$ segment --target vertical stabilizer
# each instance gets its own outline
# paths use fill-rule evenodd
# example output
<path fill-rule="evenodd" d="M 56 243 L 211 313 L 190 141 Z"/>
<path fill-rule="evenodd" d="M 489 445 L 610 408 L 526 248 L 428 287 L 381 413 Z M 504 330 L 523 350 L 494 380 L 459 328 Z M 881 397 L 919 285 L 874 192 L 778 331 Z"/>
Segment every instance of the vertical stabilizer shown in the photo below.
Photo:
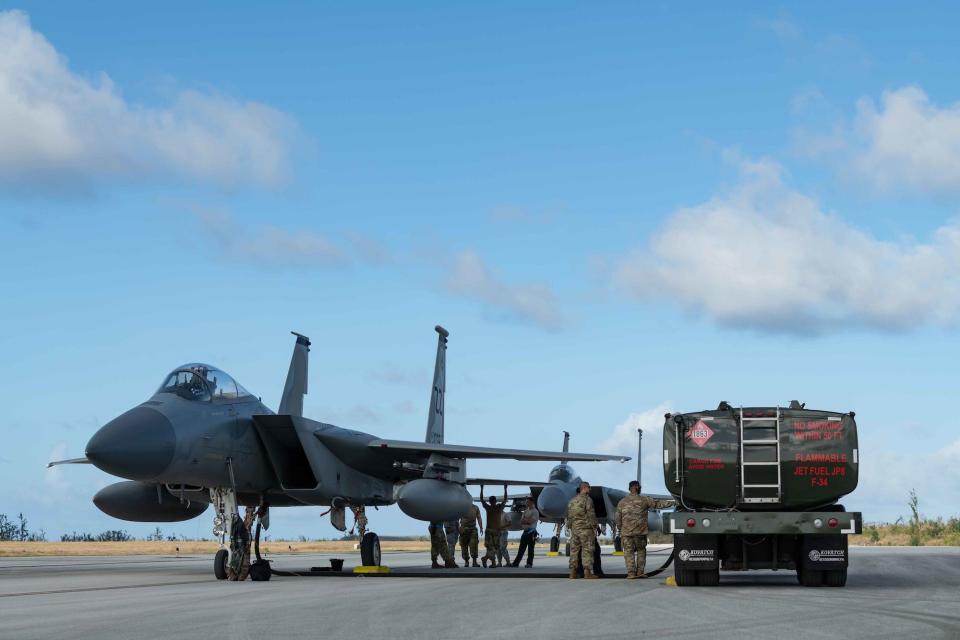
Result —
<path fill-rule="evenodd" d="M 310 344 L 309 338 L 295 332 L 290 332 L 297 337 L 292 357 L 278 412 L 277 414 L 303 417 L 303 398 L 307 393 L 308 365 L 308 356 Z"/>
<path fill-rule="evenodd" d="M 444 440 L 445 382 L 445 357 L 447 341 L 450 332 L 438 325 L 434 328 L 438 334 L 438 342 L 434 375 L 425 441 L 427 443 L 443 444 Z"/>
<path fill-rule="evenodd" d="M 566 431 L 563 431 L 564 437 L 562 449 L 562 452 L 565 453 L 569 452 L 569 447 L 570 433 Z M 561 463 L 565 463 L 568 461 L 562 457 L 560 460 Z"/>
<path fill-rule="evenodd" d="M 638 427 L 638 448 L 637 461 L 636 480 L 640 483 L 642 488 L 641 472 L 642 456 L 642 444 L 643 430 Z"/>

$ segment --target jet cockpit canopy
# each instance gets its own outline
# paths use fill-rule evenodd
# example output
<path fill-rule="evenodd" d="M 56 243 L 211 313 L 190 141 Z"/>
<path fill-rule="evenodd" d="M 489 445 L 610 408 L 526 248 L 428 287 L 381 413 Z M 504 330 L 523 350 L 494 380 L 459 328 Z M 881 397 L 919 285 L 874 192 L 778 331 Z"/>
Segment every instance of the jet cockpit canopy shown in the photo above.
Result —
<path fill-rule="evenodd" d="M 173 393 L 188 400 L 200 401 L 219 400 L 231 401 L 253 396 L 247 390 L 240 385 L 230 376 L 217 368 L 201 363 L 188 363 L 177 368 L 167 376 L 157 393 Z"/>
<path fill-rule="evenodd" d="M 558 481 L 566 483 L 572 481 L 575 477 L 573 469 L 565 463 L 562 463 L 554 467 L 550 472 L 548 477 L 549 481 Z"/>

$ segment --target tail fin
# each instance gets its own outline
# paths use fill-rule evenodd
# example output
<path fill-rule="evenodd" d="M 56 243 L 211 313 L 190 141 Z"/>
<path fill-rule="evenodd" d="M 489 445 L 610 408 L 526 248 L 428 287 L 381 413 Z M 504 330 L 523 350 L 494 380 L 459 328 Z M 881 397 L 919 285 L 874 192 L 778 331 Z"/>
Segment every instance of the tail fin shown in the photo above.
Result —
<path fill-rule="evenodd" d="M 637 463 L 636 480 L 642 485 L 641 475 L 642 467 L 642 444 L 643 430 L 640 428 L 638 428 L 638 448 Z"/>
<path fill-rule="evenodd" d="M 564 437 L 562 451 L 564 453 L 569 453 L 569 447 L 570 433 L 566 431 L 563 431 Z M 561 458 L 560 461 L 562 463 L 566 463 L 568 460 Z"/>
<path fill-rule="evenodd" d="M 288 415 L 302 417 L 303 413 L 303 397 L 307 392 L 308 370 L 308 356 L 310 344 L 309 338 L 295 332 L 290 332 L 297 337 L 278 413 L 282 415 Z"/>
<path fill-rule="evenodd" d="M 445 356 L 447 340 L 450 333 L 438 324 L 435 329 L 438 334 L 438 342 L 434 375 L 425 441 L 427 443 L 444 444 L 445 362 Z"/>

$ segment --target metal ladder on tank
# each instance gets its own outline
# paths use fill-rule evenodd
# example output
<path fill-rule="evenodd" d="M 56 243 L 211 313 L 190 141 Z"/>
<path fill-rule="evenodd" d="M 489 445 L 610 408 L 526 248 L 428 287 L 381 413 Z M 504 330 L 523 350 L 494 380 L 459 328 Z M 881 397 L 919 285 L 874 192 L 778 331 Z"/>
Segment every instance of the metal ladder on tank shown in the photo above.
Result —
<path fill-rule="evenodd" d="M 739 435 L 740 447 L 741 503 L 777 503 L 781 501 L 782 491 L 780 436 L 781 411 L 777 406 L 775 416 L 757 417 L 745 417 L 741 406 Z M 762 482 L 764 483 L 747 482 L 748 468 L 761 469 L 765 467 L 776 467 L 776 483 Z M 772 420 L 775 438 L 753 439 L 749 437 L 751 430 L 768 429 Z M 755 453 L 760 454 L 764 451 L 768 452 L 775 451 L 774 460 L 746 460 Z M 772 494 L 775 489 L 775 495 L 747 495 L 754 489 L 763 494 Z M 770 457 L 759 455 L 755 457 Z"/>

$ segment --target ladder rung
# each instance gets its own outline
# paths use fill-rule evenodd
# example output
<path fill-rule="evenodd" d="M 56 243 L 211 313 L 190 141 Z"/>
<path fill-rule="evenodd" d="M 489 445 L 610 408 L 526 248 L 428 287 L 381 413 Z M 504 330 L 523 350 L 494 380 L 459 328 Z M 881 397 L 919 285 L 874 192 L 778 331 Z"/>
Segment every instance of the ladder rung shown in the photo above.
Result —
<path fill-rule="evenodd" d="M 745 445 L 773 445 L 778 444 L 779 440 L 744 440 L 743 443 Z"/>
<path fill-rule="evenodd" d="M 743 462 L 742 464 L 745 466 L 752 466 L 773 465 L 778 465 L 781 463 L 778 461 L 769 461 L 767 462 Z"/>
<path fill-rule="evenodd" d="M 745 484 L 741 486 L 743 489 L 762 488 L 779 488 L 780 484 Z"/>
<path fill-rule="evenodd" d="M 774 416 L 770 416 L 768 417 L 744 417 L 740 419 L 744 422 L 749 421 L 767 421 L 776 422 L 777 418 Z"/>
<path fill-rule="evenodd" d="M 747 503 L 779 503 L 781 498 L 772 498 L 754 497 L 752 498 L 743 498 L 740 502 Z"/>

